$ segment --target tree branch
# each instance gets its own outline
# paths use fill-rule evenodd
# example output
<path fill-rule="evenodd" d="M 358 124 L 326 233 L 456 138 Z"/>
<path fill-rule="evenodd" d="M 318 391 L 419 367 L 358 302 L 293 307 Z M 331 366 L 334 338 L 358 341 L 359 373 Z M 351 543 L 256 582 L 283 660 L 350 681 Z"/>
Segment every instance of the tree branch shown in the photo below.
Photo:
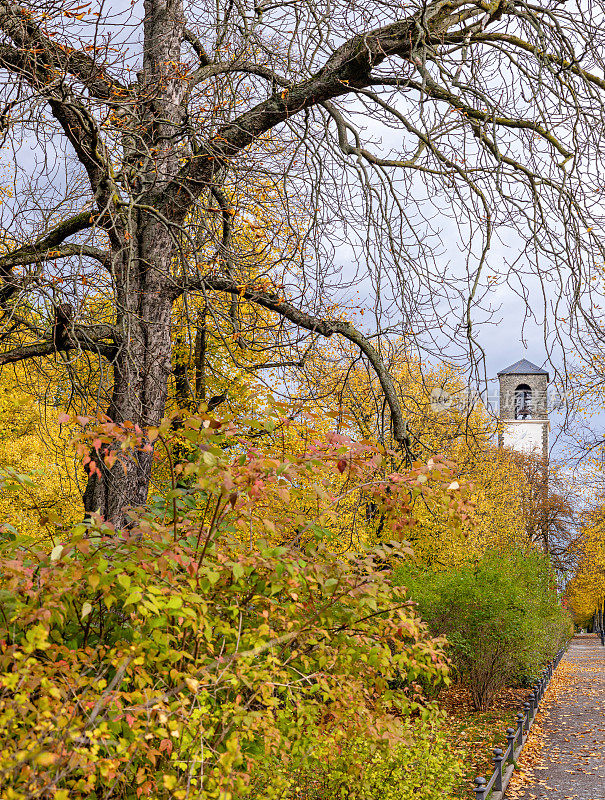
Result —
<path fill-rule="evenodd" d="M 58 348 L 66 351 L 77 349 L 99 353 L 110 361 L 114 359 L 118 349 L 119 337 L 114 328 L 108 325 L 102 325 L 80 326 L 76 325 L 70 332 L 69 338 L 64 347 Z M 50 355 L 58 350 L 51 338 L 28 345 L 21 346 L 4 353 L 0 353 L 0 366 L 9 363 L 15 363 L 21 361 Z M 107 340 L 113 340 L 111 345 Z"/>
<path fill-rule="evenodd" d="M 582 68 L 576 63 L 559 55 L 544 52 L 541 48 L 522 39 L 512 34 L 498 33 L 482 33 L 474 37 L 474 41 L 485 43 L 500 43 L 510 45 L 526 52 L 530 53 L 540 60 L 559 69 L 566 70 L 605 91 L 605 79 Z"/>
<path fill-rule="evenodd" d="M 7 34 L 15 44 L 15 48 L 6 44 L 0 45 L 0 67 L 20 76 L 49 103 L 52 112 L 73 146 L 80 161 L 87 171 L 93 189 L 96 193 L 109 172 L 96 121 L 86 107 L 74 97 L 71 89 L 62 76 L 66 74 L 78 74 L 81 79 L 86 78 L 85 84 L 86 90 L 94 94 L 95 88 L 104 95 L 114 92 L 123 100 L 126 90 L 118 84 L 113 88 L 105 83 L 94 70 L 94 60 L 85 54 L 62 48 L 59 44 L 51 41 L 32 20 L 28 11 L 16 5 L 0 2 L 0 30 Z M 109 195 L 105 192 L 102 202 L 106 203 Z"/>
<path fill-rule="evenodd" d="M 14 266 L 22 263 L 19 259 L 23 256 L 43 253 L 57 248 L 69 237 L 94 226 L 98 221 L 98 216 L 95 212 L 83 211 L 57 224 L 49 231 L 38 237 L 33 243 L 24 245 L 0 257 L 0 267 L 7 266 Z"/>
<path fill-rule="evenodd" d="M 85 244 L 63 244 L 65 239 L 93 226 L 97 220 L 97 215 L 89 211 L 84 211 L 63 221 L 31 244 L 26 244 L 0 257 L 0 306 L 4 305 L 14 293 L 21 289 L 21 281 L 12 281 L 12 271 L 15 266 L 23 266 L 78 255 L 84 255 L 95 259 L 108 268 L 110 264 L 110 256 L 107 252 Z"/>
<path fill-rule="evenodd" d="M 184 29 L 183 40 L 190 44 L 198 57 L 200 64 L 202 68 L 206 67 L 212 63 L 211 60 L 197 36 L 189 29 Z"/>
<path fill-rule="evenodd" d="M 48 249 L 44 251 L 15 251 L 0 258 L 0 276 L 5 269 L 11 269 L 18 265 L 24 266 L 34 263 L 42 263 L 47 261 L 70 257 L 76 255 L 86 256 L 95 259 L 108 268 L 111 262 L 111 256 L 110 252 L 85 244 L 66 244 L 57 249 Z"/>
<path fill-rule="evenodd" d="M 554 147 L 562 156 L 567 157 L 571 155 L 570 151 L 566 148 L 547 130 L 537 122 L 520 118 L 496 116 L 492 113 L 488 113 L 468 105 L 464 100 L 436 83 L 424 69 L 423 72 L 423 84 L 410 80 L 405 80 L 405 86 L 414 89 L 423 96 L 446 102 L 451 108 L 455 109 L 469 119 L 486 123 L 492 126 L 504 127 L 514 129 L 525 129 L 533 131 Z M 400 85 L 401 80 L 376 77 L 372 82 L 383 86 Z"/>
<path fill-rule="evenodd" d="M 377 376 L 390 409 L 393 428 L 393 437 L 398 444 L 405 447 L 409 446 L 409 436 L 405 419 L 394 382 L 379 353 L 365 336 L 347 321 L 324 319 L 312 315 L 296 307 L 276 293 L 249 285 L 238 285 L 233 279 L 218 275 L 209 274 L 199 277 L 199 281 L 187 282 L 187 291 L 197 291 L 211 290 L 237 295 L 279 315 L 302 328 L 329 338 L 334 334 L 338 334 L 352 342 L 364 353 Z"/>
<path fill-rule="evenodd" d="M 28 61 L 31 68 L 34 62 L 62 73 L 70 74 L 81 82 L 91 96 L 104 100 L 114 99 L 122 103 L 129 90 L 106 72 L 104 68 L 97 63 L 93 57 L 80 50 L 66 48 L 51 40 L 35 22 L 29 10 L 15 3 L 0 2 L 0 30 L 7 34 L 17 47 L 23 62 Z M 26 53 L 35 54 L 32 58 L 27 58 Z"/>
<path fill-rule="evenodd" d="M 270 82 L 281 87 L 288 88 L 292 85 L 290 81 L 279 75 L 268 68 L 261 65 L 252 64 L 244 60 L 232 62 L 222 62 L 210 63 L 196 71 L 192 77 L 188 88 L 189 92 L 196 85 L 203 81 L 215 76 L 223 74 L 244 73 L 261 77 Z"/>
<path fill-rule="evenodd" d="M 164 213 L 178 221 L 184 219 L 192 199 L 204 191 L 216 169 L 249 145 L 264 133 L 302 111 L 325 101 L 348 94 L 356 88 L 363 88 L 371 82 L 371 71 L 389 57 L 396 56 L 404 60 L 411 60 L 418 45 L 438 44 L 451 27 L 473 17 L 485 16 L 488 10 L 479 3 L 468 4 L 468 0 L 438 0 L 405 19 L 355 36 L 336 49 L 317 73 L 306 80 L 277 92 L 219 129 L 213 139 L 184 165 L 179 174 L 167 187 L 164 194 Z M 499 5 L 505 11 L 507 6 L 504 0 Z"/>

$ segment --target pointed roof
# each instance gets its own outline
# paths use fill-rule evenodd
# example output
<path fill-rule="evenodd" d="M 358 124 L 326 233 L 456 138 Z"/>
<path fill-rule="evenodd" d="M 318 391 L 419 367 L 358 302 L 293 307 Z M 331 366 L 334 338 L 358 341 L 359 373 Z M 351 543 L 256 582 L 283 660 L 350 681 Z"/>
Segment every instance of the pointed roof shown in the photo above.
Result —
<path fill-rule="evenodd" d="M 549 377 L 549 373 L 541 367 L 539 367 L 526 359 L 520 359 L 520 360 L 498 372 L 498 376 L 508 374 L 533 374 L 546 375 L 548 381 Z"/>

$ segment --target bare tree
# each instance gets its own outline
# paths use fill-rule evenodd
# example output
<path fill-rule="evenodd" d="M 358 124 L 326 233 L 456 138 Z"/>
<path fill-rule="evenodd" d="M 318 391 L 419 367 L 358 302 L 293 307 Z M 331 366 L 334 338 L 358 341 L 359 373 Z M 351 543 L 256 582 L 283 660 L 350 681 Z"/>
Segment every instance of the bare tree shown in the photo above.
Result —
<path fill-rule="evenodd" d="M 68 372 L 82 355 L 98 359 L 97 372 L 110 388 L 105 410 L 113 420 L 156 424 L 164 411 L 172 370 L 171 322 L 175 303 L 203 295 L 208 315 L 224 308 L 235 329 L 240 298 L 274 315 L 285 333 L 303 331 L 311 337 L 341 335 L 355 344 L 377 373 L 388 407 L 395 440 L 405 442 L 405 421 L 390 374 L 368 335 L 329 312 L 339 290 L 364 278 L 373 291 L 375 315 L 384 328 L 413 336 L 460 332 L 473 343 L 472 311 L 490 289 L 486 255 L 495 235 L 521 234 L 524 269 L 557 281 L 586 327 L 600 336 L 591 314 L 587 272 L 603 254 L 595 200 L 602 187 L 600 145 L 603 117 L 602 6 L 574 7 L 550 1 L 544 7 L 516 0 L 440 0 L 400 3 L 299 0 L 187 4 L 182 0 L 146 0 L 131 13 L 43 0 L 33 3 L 0 2 L 0 67 L 5 77 L 1 120 L 5 147 L 14 151 L 16 196 L 5 203 L 4 250 L 0 263 L 4 364 L 57 354 Z M 151 458 L 143 456 L 124 475 L 121 468 L 90 479 L 84 505 L 120 522 L 126 507 L 146 501 Z M 258 185 L 274 187 L 284 217 L 293 221 L 252 264 L 236 239 Z M 443 222 L 457 230 L 463 265 L 447 269 L 440 255 Z M 359 245 L 360 271 L 343 277 L 334 255 L 340 242 Z M 105 303 L 85 302 L 84 284 L 95 281 L 105 293 Z M 509 271 L 523 294 L 526 280 L 512 257 Z M 555 292 L 555 317 L 570 316 Z M 31 143 L 33 155 L 23 161 L 24 145 Z"/>

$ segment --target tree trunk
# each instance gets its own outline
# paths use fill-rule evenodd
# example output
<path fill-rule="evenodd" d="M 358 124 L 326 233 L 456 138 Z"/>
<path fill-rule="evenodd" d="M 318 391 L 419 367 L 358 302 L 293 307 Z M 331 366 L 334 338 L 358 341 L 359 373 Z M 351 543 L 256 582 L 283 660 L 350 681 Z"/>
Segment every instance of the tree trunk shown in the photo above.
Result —
<path fill-rule="evenodd" d="M 170 273 L 174 250 L 172 233 L 159 215 L 142 209 L 157 207 L 163 192 L 179 172 L 183 129 L 185 83 L 173 66 L 179 62 L 184 32 L 183 0 L 145 0 L 143 62 L 138 78 L 139 103 L 131 109 L 130 128 L 124 130 L 124 166 L 128 168 L 132 185 L 138 196 L 139 208 L 130 219 L 117 208 L 113 212 L 113 261 L 116 301 L 116 322 L 123 341 L 114 363 L 114 383 L 112 399 L 106 414 L 117 423 L 129 421 L 142 427 L 158 424 L 164 414 L 171 368 L 171 314 L 173 299 Z M 86 515 L 96 511 L 118 527 L 128 523 L 127 509 L 145 504 L 151 475 L 152 454 L 129 453 L 126 471 L 119 462 L 110 470 L 102 467 L 101 476 L 90 477 L 83 497 Z"/>
<path fill-rule="evenodd" d="M 146 219 L 143 223 L 137 237 L 131 237 L 126 248 L 116 255 L 116 275 L 120 277 L 117 290 L 118 324 L 124 342 L 114 362 L 114 383 L 111 402 L 106 412 L 111 420 L 118 423 L 129 421 L 142 427 L 159 424 L 165 410 L 171 366 L 171 314 L 173 299 L 168 285 L 173 248 L 169 233 L 164 226 L 154 220 Z M 101 476 L 95 475 L 89 477 L 83 497 L 86 516 L 97 511 L 106 520 L 117 526 L 128 524 L 128 509 L 146 504 L 152 465 L 152 453 L 127 453 L 126 471 L 121 460 L 110 469 L 100 464 Z M 99 463 L 97 453 L 91 456 Z"/>

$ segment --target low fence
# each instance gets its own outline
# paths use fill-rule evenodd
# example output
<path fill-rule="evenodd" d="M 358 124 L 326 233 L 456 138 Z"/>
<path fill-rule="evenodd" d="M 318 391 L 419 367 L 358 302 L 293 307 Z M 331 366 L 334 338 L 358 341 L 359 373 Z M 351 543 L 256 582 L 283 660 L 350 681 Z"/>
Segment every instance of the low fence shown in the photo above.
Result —
<path fill-rule="evenodd" d="M 536 716 L 538 708 L 554 672 L 567 648 L 562 648 L 555 658 L 544 669 L 541 677 L 533 687 L 527 701 L 523 704 L 521 712 L 516 715 L 517 728 L 506 728 L 507 747 L 504 751 L 500 748 L 494 749 L 494 771 L 488 782 L 482 777 L 475 778 L 475 786 L 476 800 L 502 800 L 507 787 Z"/>

